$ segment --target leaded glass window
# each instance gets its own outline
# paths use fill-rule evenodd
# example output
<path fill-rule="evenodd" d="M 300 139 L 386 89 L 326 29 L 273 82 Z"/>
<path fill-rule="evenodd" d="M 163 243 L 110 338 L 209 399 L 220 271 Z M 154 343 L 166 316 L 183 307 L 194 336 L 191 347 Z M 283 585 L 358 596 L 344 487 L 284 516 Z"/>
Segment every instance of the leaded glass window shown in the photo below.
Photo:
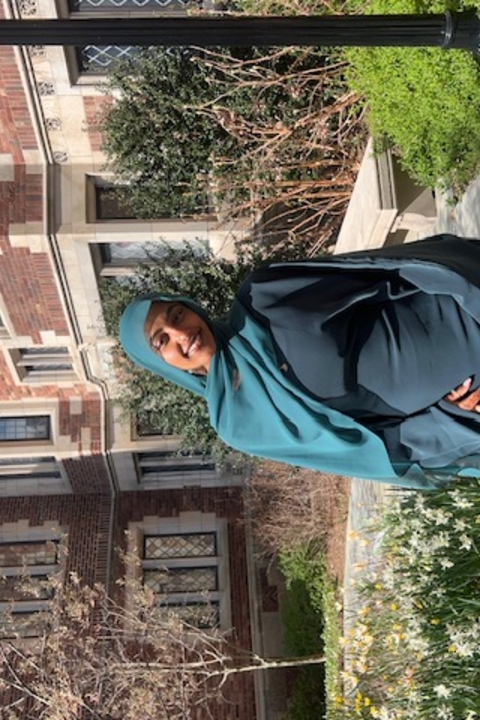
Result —
<path fill-rule="evenodd" d="M 174 612 L 187 622 L 202 627 L 215 627 L 219 622 L 219 574 L 218 570 L 219 560 L 217 553 L 217 537 L 215 532 L 198 532 L 179 534 L 149 534 L 144 536 L 143 559 L 143 575 L 145 586 L 158 596 L 158 603 L 168 612 Z"/>
<path fill-rule="evenodd" d="M 211 601 L 207 604 L 198 603 L 194 604 L 172 604 L 168 606 L 168 610 L 174 613 L 185 622 L 192 626 L 202 629 L 206 629 L 216 627 L 220 624 L 220 609 L 218 601 Z"/>
<path fill-rule="evenodd" d="M 0 458 L 0 482 L 7 480 L 57 479 L 61 478 L 61 474 L 58 464 L 53 456 L 45 456 L 41 457 L 2 458 Z"/>
<path fill-rule="evenodd" d="M 169 453 L 161 452 L 155 452 L 137 453 L 136 458 L 138 469 L 138 474 L 139 482 L 143 484 L 154 483 L 158 482 L 161 484 L 164 479 L 183 478 L 192 482 L 201 482 L 200 478 L 206 474 L 210 474 L 215 472 L 216 466 L 214 462 L 201 460 L 198 456 L 182 456 L 175 453 Z"/>
<path fill-rule="evenodd" d="M 38 613 L 48 608 L 48 604 L 53 594 L 53 586 L 49 580 L 52 575 L 59 571 L 58 540 L 47 540 L 31 541 L 27 540 L 9 543 L 0 543 L 0 638 L 38 635 Z M 7 608 L 10 612 L 5 614 L 1 612 Z"/>
<path fill-rule="evenodd" d="M 195 0 L 69 0 L 69 8 L 72 13 L 77 14 L 93 15 L 97 13 L 108 14 L 120 16 L 124 13 L 132 14 L 137 13 L 145 15 L 158 14 L 185 15 L 189 6 L 202 7 L 202 2 Z M 103 74 L 113 67 L 117 61 L 133 56 L 138 50 L 138 46 L 130 45 L 103 45 L 91 44 L 76 48 L 81 73 L 82 72 Z"/>
<path fill-rule="evenodd" d="M 89 13 L 102 12 L 102 13 L 113 12 L 117 14 L 121 11 L 140 12 L 159 11 L 172 4 L 172 0 L 69 0 L 69 7 L 72 12 L 85 12 Z M 181 2 L 182 6 L 188 3 Z"/>
<path fill-rule="evenodd" d="M 145 559 L 151 559 L 186 558 L 193 557 L 214 557 L 216 554 L 216 537 L 215 533 L 193 533 L 189 534 L 167 535 L 145 536 Z"/>
<path fill-rule="evenodd" d="M 216 568 L 209 567 L 205 568 L 171 568 L 163 570 L 144 570 L 144 579 L 145 585 L 151 589 L 155 594 L 186 593 L 207 593 L 218 589 Z"/>
<path fill-rule="evenodd" d="M 6 544 L 0 544 L 0 567 L 26 567 L 52 565 L 56 564 L 58 560 L 57 544 L 49 541 L 40 541 L 38 542 L 22 542 Z"/>
<path fill-rule="evenodd" d="M 0 602 L 36 601 L 47 600 L 52 597 L 51 589 L 48 584 L 48 575 L 37 575 L 30 577 L 23 577 L 19 575 L 14 576 L 7 576 L 0 578 Z"/>

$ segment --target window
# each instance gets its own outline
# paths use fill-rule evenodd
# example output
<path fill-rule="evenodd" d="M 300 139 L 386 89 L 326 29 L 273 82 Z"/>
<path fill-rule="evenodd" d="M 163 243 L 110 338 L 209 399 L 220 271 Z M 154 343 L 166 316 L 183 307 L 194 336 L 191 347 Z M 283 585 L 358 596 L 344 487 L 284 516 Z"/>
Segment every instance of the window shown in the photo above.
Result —
<path fill-rule="evenodd" d="M 85 16 L 97 13 L 117 15 L 142 13 L 147 16 L 154 12 L 172 15 L 186 15 L 188 7 L 201 7 L 202 3 L 195 0 L 69 0 L 69 9 L 72 15 L 81 14 Z M 129 45 L 125 46 L 117 45 L 101 45 L 91 44 L 76 48 L 76 54 L 80 73 L 105 74 L 119 60 L 131 56 L 137 51 L 137 47 Z"/>
<path fill-rule="evenodd" d="M 0 339 L 5 339 L 10 337 L 10 335 L 6 326 L 3 318 L 1 314 L 0 315 Z"/>
<path fill-rule="evenodd" d="M 49 578 L 60 570 L 59 554 L 59 542 L 56 538 L 47 540 L 4 542 L 0 543 L 0 611 L 9 609 L 12 615 L 1 613 L 0 632 L 4 638 L 19 634 L 25 637 L 31 637 L 38 634 L 35 622 L 35 614 L 48 608 L 48 602 L 52 596 L 52 589 Z"/>
<path fill-rule="evenodd" d="M 231 616 L 229 580 L 228 522 L 214 513 L 191 512 L 181 512 L 173 517 L 144 517 L 143 521 L 130 523 L 128 529 L 128 552 L 140 559 L 143 583 L 155 594 L 159 606 L 182 617 L 187 622 L 203 628 L 212 628 L 218 625 L 225 629 L 231 627 Z M 134 564 L 127 569 L 127 573 L 136 573 L 138 565 Z M 127 604 L 132 601 L 127 594 Z"/>
<path fill-rule="evenodd" d="M 46 440 L 51 440 L 51 423 L 49 415 L 33 415 L 22 417 L 6 417 L 0 418 L 0 442 L 12 442 Z"/>
<path fill-rule="evenodd" d="M 0 457 L 0 481 L 10 480 L 37 479 L 56 479 L 62 477 L 57 463 L 54 457 L 49 456 L 47 457 L 28 457 L 5 459 Z"/>
<path fill-rule="evenodd" d="M 142 438 L 148 438 L 158 436 L 164 434 L 163 429 L 160 422 L 151 415 L 149 414 L 142 414 L 141 418 L 136 417 L 132 423 L 132 435 L 133 439 Z"/>
<path fill-rule="evenodd" d="M 70 493 L 69 483 L 61 468 L 61 464 L 52 456 L 44 456 L 36 457 L 0 458 L 0 497 L 57 494 Z"/>
<path fill-rule="evenodd" d="M 131 276 L 138 266 L 144 264 L 155 264 L 165 257 L 165 243 L 161 242 L 114 242 L 90 244 L 93 263 L 96 269 L 97 275 L 114 278 L 120 282 L 124 276 Z"/>
<path fill-rule="evenodd" d="M 86 180 L 86 191 L 87 222 L 93 223 L 105 221 L 116 221 L 136 219 L 129 202 L 129 186 L 111 182 L 99 176 L 87 175 Z"/>
<path fill-rule="evenodd" d="M 215 473 L 217 467 L 213 461 L 202 460 L 201 455 L 186 456 L 170 451 L 136 453 L 137 475 L 140 484 L 161 483 L 167 480 L 179 480 L 186 484 L 201 484 L 203 476 Z"/>
<path fill-rule="evenodd" d="M 37 383 L 56 383 L 62 381 L 72 382 L 76 380 L 77 378 L 68 348 L 63 346 L 49 347 L 43 346 L 39 347 L 20 348 L 11 351 L 11 356 L 16 368 L 19 378 L 22 382 Z"/>
<path fill-rule="evenodd" d="M 146 534 L 144 538 L 142 563 L 144 584 L 154 592 L 168 609 L 180 614 L 185 621 L 202 628 L 211 628 L 219 625 L 219 584 L 217 546 L 217 536 L 215 532 L 194 532 L 189 534 L 155 535 Z"/>

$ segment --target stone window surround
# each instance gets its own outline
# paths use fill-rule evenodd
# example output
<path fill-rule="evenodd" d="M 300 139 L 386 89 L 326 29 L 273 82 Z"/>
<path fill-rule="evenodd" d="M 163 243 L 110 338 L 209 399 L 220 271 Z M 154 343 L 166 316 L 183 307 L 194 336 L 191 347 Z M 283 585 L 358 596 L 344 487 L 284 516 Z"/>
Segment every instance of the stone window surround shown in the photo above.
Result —
<path fill-rule="evenodd" d="M 38 386 L 43 385 L 69 386 L 78 382 L 80 365 L 79 360 L 75 361 L 75 355 L 69 345 L 63 342 L 48 343 L 48 345 L 42 345 L 27 343 L 20 343 L 17 341 L 10 340 L 7 345 L 4 355 L 12 376 L 17 385 L 21 385 L 25 384 Z M 56 348 L 65 348 L 66 352 L 58 357 L 58 362 L 67 361 L 71 366 L 71 370 L 65 370 L 41 373 L 37 372 L 34 378 L 24 367 L 25 359 L 21 351 L 36 350 L 42 350 L 43 347 L 47 351 L 49 347 Z M 40 356 L 39 359 L 41 365 L 45 360 L 45 358 Z M 52 356 L 52 362 L 55 362 L 55 356 Z"/>
<path fill-rule="evenodd" d="M 43 454 L 39 455 L 35 452 L 30 456 L 22 456 L 30 460 L 34 457 L 38 457 L 39 461 L 46 458 L 52 458 L 51 462 L 40 463 L 36 465 L 32 465 L 22 462 L 22 457 L 11 457 L 5 458 L 2 451 L 2 458 L 17 461 L 7 466 L 0 466 L 0 498 L 7 497 L 16 497 L 50 495 L 71 494 L 71 487 L 62 462 L 57 459 L 55 455 Z M 36 475 L 36 471 L 52 471 L 52 477 L 44 477 Z M 11 478 L 8 474 L 23 474 L 22 478 Z"/>
<path fill-rule="evenodd" d="M 145 535 L 176 535 L 200 533 L 216 533 L 216 551 L 215 562 L 218 574 L 218 592 L 210 594 L 212 601 L 218 602 L 220 622 L 220 629 L 225 630 L 231 629 L 231 612 L 228 541 L 228 524 L 226 519 L 218 518 L 212 513 L 204 513 L 198 511 L 182 512 L 176 517 L 167 517 L 145 516 L 141 522 L 129 522 L 127 537 L 127 555 L 133 555 L 142 559 L 143 539 Z M 143 571 L 133 562 L 127 572 L 130 573 Z M 190 560 L 185 558 L 185 567 L 189 567 Z M 153 561 L 149 561 L 150 568 Z M 163 564 L 159 562 L 159 568 Z"/>
<path fill-rule="evenodd" d="M 59 425 L 59 419 L 58 398 L 32 398 L 28 397 L 21 400 L 0 402 L 0 416 L 17 416 L 22 417 L 30 415 L 50 415 L 51 436 L 50 441 L 31 441 L 1 442 L 0 448 L 3 457 L 19 458 L 27 456 L 54 456 L 59 460 L 73 457 L 78 455 L 78 439 L 72 440 L 69 432 L 65 435 L 60 434 Z M 83 409 L 78 397 L 70 397 L 70 415 L 80 414 Z"/>
<path fill-rule="evenodd" d="M 5 403 L 0 403 L 0 415 L 3 417 L 23 417 L 43 415 L 48 415 L 50 418 L 50 438 L 47 440 L 34 440 L 0 441 L 0 448 L 3 456 L 19 457 L 24 456 L 29 456 L 37 454 L 51 455 L 56 443 L 58 425 L 56 408 L 57 404 L 56 402 L 42 400 L 42 401 L 29 403 L 28 401 Z"/>
<path fill-rule="evenodd" d="M 29 519 L 23 519 L 16 522 L 0 524 L 0 545 L 5 545 L 24 542 L 25 543 L 47 541 L 56 542 L 58 549 L 57 558 L 58 562 L 53 566 L 36 566 L 36 570 L 49 573 L 56 572 L 65 574 L 66 556 L 64 550 L 67 546 L 67 528 L 61 526 L 58 520 L 47 521 L 41 526 L 31 526 Z M 30 613 L 48 609 L 48 600 L 26 600 L 13 602 L 13 612 Z M 15 574 L 20 575 L 25 571 L 23 566 L 12 566 L 9 570 L 10 575 Z M 0 612 L 8 608 L 12 608 L 12 603 L 0 602 Z M 22 642 L 31 641 L 35 642 L 35 638 L 22 639 Z"/>

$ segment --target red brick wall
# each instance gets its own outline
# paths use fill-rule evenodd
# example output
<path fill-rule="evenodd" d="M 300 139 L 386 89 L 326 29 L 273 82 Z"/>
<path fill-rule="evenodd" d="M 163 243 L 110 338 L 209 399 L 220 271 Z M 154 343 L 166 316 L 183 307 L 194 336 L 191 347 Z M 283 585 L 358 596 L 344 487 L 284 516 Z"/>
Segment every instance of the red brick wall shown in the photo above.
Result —
<path fill-rule="evenodd" d="M 110 485 L 104 457 L 100 455 L 95 456 L 63 460 L 63 465 L 74 493 L 78 494 L 103 492 L 107 494 L 110 490 Z"/>
<path fill-rule="evenodd" d="M 108 550 L 108 540 L 111 500 L 108 495 L 91 494 L 78 497 L 72 495 L 2 498 L 0 505 L 0 524 L 17 522 L 28 519 L 31 527 L 47 525 L 50 522 L 57 521 L 68 531 L 68 552 L 67 571 L 76 571 L 85 582 L 91 584 L 97 582 L 105 584 L 107 580 Z"/>
<path fill-rule="evenodd" d="M 62 334 L 68 334 L 66 319 L 55 283 L 53 271 L 49 257 L 42 253 L 31 253 L 28 248 L 12 248 L 8 239 L 9 223 L 42 222 L 43 214 L 43 195 L 46 190 L 42 175 L 27 173 L 23 150 L 37 149 L 37 142 L 13 48 L 6 46 L 0 48 L 0 144 L 0 152 L 12 156 L 14 167 L 14 180 L 0 182 L 0 245 L 2 252 L 0 259 L 0 291 L 8 305 L 9 315 L 16 334 L 21 335 L 31 335 L 34 341 L 40 342 L 39 330 L 53 330 Z"/>
<path fill-rule="evenodd" d="M 69 335 L 69 327 L 55 278 L 55 272 L 48 253 L 32 253 L 28 247 L 12 247 L 9 238 L 9 227 L 11 223 L 41 222 L 43 218 L 44 179 L 42 174 L 27 172 L 23 150 L 37 149 L 36 137 L 13 48 L 7 46 L 0 49 L 0 152 L 12 156 L 14 180 L 0 182 L 0 290 L 15 335 L 30 337 L 33 343 L 42 344 L 40 331 L 54 331 L 58 335 Z M 55 385 L 45 386 L 17 385 L 9 370 L 2 353 L 0 351 L 0 401 L 7 401 L 38 398 L 59 398 L 59 434 L 70 436 L 71 441 L 76 444 L 75 451 L 81 453 L 100 452 L 102 434 L 100 396 L 81 385 L 62 389 Z M 69 401 L 71 397 L 82 397 L 82 411 L 79 415 L 70 413 Z M 87 448 L 82 444 L 81 435 L 83 428 L 89 428 L 91 440 Z M 0 2 L 0 17 L 5 16 Z M 97 489 L 104 488 L 102 483 Z"/>
<path fill-rule="evenodd" d="M 122 493 L 118 499 L 116 519 L 116 546 L 125 548 L 125 532 L 130 522 L 141 522 L 145 516 L 174 517 L 185 511 L 198 511 L 206 513 L 213 513 L 219 518 L 228 519 L 228 529 L 229 566 L 233 637 L 240 650 L 251 650 L 251 629 L 249 604 L 245 525 L 242 519 L 243 513 L 242 488 L 213 488 L 203 489 L 199 487 L 177 490 Z M 213 708 L 215 720 L 255 720 L 256 715 L 255 706 L 253 674 L 248 673 L 230 679 L 224 689 L 225 702 Z M 205 712 L 200 710 L 198 716 L 199 720 L 205 717 Z M 122 568 L 117 564 L 117 575 L 121 574 Z"/>

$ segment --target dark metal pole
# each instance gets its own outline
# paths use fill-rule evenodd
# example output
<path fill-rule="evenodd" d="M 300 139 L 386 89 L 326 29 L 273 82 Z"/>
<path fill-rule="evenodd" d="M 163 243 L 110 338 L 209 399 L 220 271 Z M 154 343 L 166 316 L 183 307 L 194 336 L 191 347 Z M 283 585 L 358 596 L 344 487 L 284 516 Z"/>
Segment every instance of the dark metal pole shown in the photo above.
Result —
<path fill-rule="evenodd" d="M 478 52 L 480 31 L 479 18 L 471 13 L 448 13 L 435 15 L 326 16 L 268 17 L 198 17 L 176 18 L 165 17 L 76 19 L 72 20 L 0 20 L 0 45 L 131 45 L 135 46 L 174 45 L 269 46 L 431 46 L 465 49 Z"/>

